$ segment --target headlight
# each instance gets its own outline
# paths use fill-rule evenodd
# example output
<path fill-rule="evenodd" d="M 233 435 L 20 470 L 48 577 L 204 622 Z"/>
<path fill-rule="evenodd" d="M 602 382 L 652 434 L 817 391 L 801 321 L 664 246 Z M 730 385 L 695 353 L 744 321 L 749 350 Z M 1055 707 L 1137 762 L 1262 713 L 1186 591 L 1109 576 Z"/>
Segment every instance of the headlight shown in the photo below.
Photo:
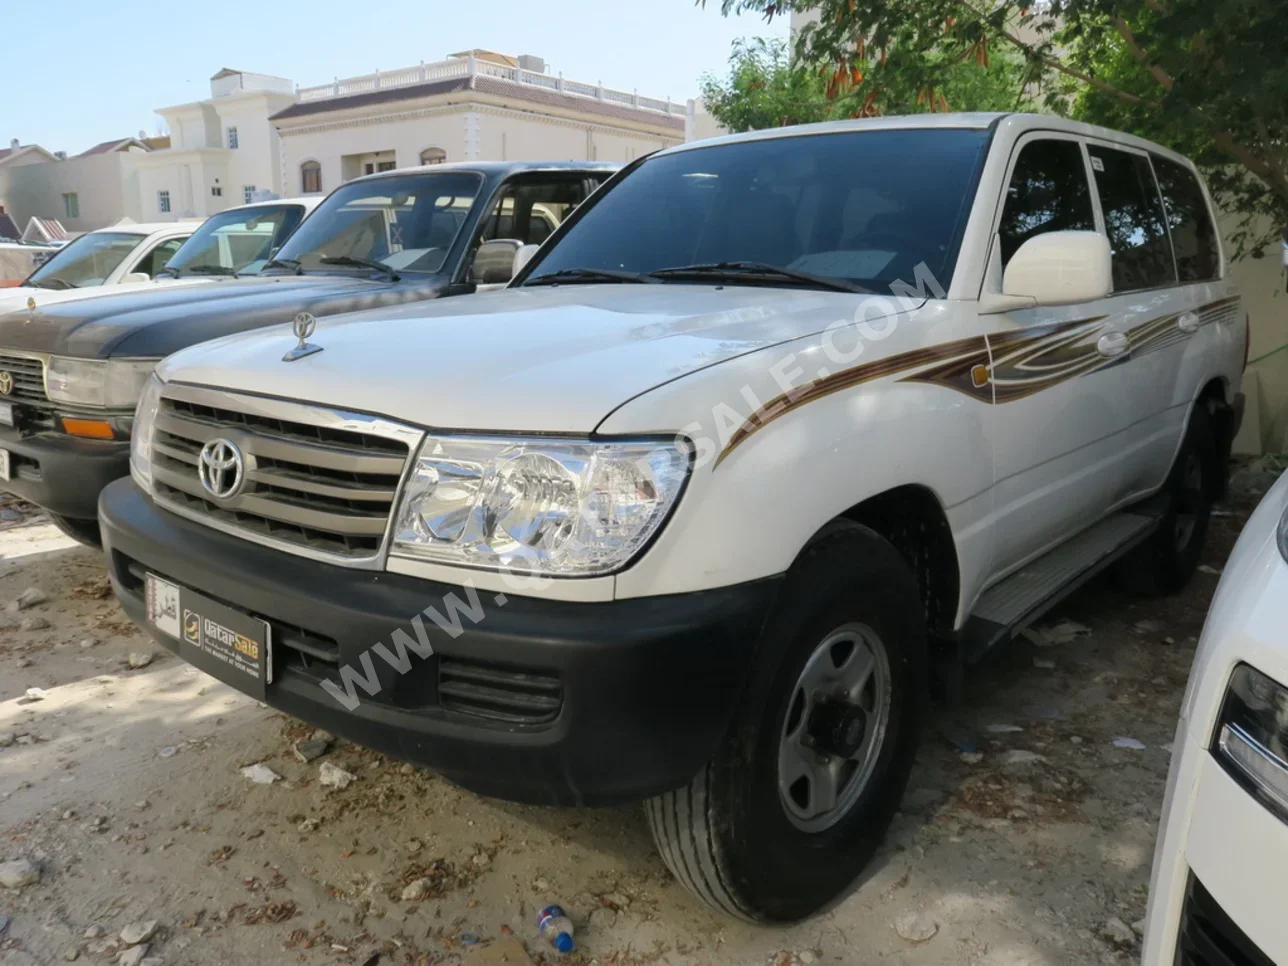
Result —
<path fill-rule="evenodd" d="M 126 409 L 136 406 L 144 386 L 159 360 L 155 359 L 121 360 L 90 360 L 53 356 L 49 360 L 46 370 L 46 390 L 52 402 L 108 409 Z"/>
<path fill-rule="evenodd" d="M 608 574 L 625 566 L 656 533 L 675 504 L 689 472 L 690 449 L 674 439 L 600 443 L 567 440 L 430 437 L 425 440 L 408 479 L 397 515 L 393 552 L 442 563 L 531 574 L 578 577 Z"/>
<path fill-rule="evenodd" d="M 1233 673 L 1222 711 L 1217 738 L 1217 757 L 1231 774 L 1282 818 L 1288 821 L 1288 690 L 1248 665 L 1237 666 Z"/>
<path fill-rule="evenodd" d="M 1277 541 L 1280 552 L 1286 562 L 1288 562 L 1288 509 L 1286 509 L 1283 517 L 1282 517 L 1277 530 Z"/>
<path fill-rule="evenodd" d="M 156 418 L 159 409 L 163 382 L 153 374 L 149 379 L 138 404 L 131 434 L 131 456 L 130 460 L 131 474 L 138 485 L 147 493 L 151 493 L 152 476 L 151 459 L 153 438 Z"/>

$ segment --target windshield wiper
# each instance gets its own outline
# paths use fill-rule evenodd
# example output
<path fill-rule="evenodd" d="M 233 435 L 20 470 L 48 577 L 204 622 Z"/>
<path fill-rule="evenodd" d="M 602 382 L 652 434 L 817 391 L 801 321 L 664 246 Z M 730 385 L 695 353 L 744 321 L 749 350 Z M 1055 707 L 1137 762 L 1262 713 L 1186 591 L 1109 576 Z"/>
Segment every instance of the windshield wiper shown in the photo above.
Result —
<path fill-rule="evenodd" d="M 330 265 L 338 265 L 369 268 L 386 274 L 391 281 L 398 281 L 401 277 L 395 269 L 388 265 L 378 261 L 349 255 L 341 255 L 339 256 L 327 256 L 319 259 L 321 264 Z"/>
<path fill-rule="evenodd" d="M 870 294 L 870 290 L 856 284 L 841 279 L 814 275 L 767 263 L 748 261 L 731 261 L 715 263 L 698 264 L 660 269 L 649 273 L 652 277 L 664 279 L 673 278 L 722 279 L 728 281 L 748 280 L 755 281 L 789 281 L 835 291 Z"/>
<path fill-rule="evenodd" d="M 288 258 L 271 258 L 264 264 L 264 269 L 275 268 L 284 268 L 289 270 L 298 276 L 304 274 L 300 260 Z"/>
<path fill-rule="evenodd" d="M 60 278 L 54 277 L 32 282 L 31 284 L 37 287 L 53 290 L 66 290 L 76 288 L 74 284 Z"/>
<path fill-rule="evenodd" d="M 605 282 L 628 283 L 656 283 L 658 280 L 641 273 L 607 269 L 585 268 L 571 268 L 537 276 L 524 282 L 525 286 Z"/>
<path fill-rule="evenodd" d="M 204 275 L 235 276 L 237 273 L 231 268 L 215 265 L 195 265 L 176 270 L 180 276 L 185 273 Z"/>

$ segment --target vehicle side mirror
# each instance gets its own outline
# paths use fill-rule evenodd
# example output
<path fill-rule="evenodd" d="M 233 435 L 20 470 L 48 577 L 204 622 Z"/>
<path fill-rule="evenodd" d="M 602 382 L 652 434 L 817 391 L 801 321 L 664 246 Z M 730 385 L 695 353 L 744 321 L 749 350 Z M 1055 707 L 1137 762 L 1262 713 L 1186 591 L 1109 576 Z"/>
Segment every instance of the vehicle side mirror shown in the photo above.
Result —
<path fill-rule="evenodd" d="M 512 277 L 517 253 L 522 247 L 522 243 L 515 239 L 495 239 L 481 244 L 477 249 L 470 272 L 470 282 L 476 285 L 500 285 L 508 283 Z"/>
<path fill-rule="evenodd" d="M 1090 301 L 1106 297 L 1113 292 L 1112 255 L 1108 240 L 1103 234 L 1091 231 L 1057 231 L 1039 235 L 1028 240 L 1018 249 L 1006 267 L 1003 278 L 1003 295 L 1031 299 L 1039 305 L 1049 305 Z"/>
<path fill-rule="evenodd" d="M 528 244 L 522 246 L 514 255 L 512 278 L 517 276 L 522 269 L 528 264 L 540 249 L 540 245 L 534 244 Z"/>
<path fill-rule="evenodd" d="M 122 277 L 121 284 L 130 284 L 152 281 L 152 276 L 145 272 L 131 272 Z"/>

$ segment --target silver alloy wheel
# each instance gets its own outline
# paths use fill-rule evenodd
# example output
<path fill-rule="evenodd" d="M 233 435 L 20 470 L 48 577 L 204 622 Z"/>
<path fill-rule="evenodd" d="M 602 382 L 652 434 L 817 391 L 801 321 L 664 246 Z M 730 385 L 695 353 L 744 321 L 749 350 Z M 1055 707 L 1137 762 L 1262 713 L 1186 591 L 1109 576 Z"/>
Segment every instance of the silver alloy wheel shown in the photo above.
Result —
<path fill-rule="evenodd" d="M 1180 493 L 1180 508 L 1176 514 L 1174 534 L 1175 546 L 1177 550 L 1185 550 L 1194 536 L 1198 523 L 1197 508 L 1203 501 L 1203 473 L 1201 461 L 1198 453 L 1191 450 L 1187 453 Z"/>
<path fill-rule="evenodd" d="M 836 628 L 815 648 L 796 682 L 781 733 L 778 767 L 779 798 L 791 823 L 809 834 L 824 831 L 843 819 L 858 800 L 874 772 L 889 724 L 892 685 L 889 660 L 879 636 L 867 625 L 852 623 Z"/>

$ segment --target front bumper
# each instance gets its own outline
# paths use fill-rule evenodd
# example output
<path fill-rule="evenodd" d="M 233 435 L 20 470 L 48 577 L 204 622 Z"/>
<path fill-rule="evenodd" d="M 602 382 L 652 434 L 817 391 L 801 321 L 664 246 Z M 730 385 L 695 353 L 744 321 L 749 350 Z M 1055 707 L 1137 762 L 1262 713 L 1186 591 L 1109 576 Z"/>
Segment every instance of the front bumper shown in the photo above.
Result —
<path fill-rule="evenodd" d="M 98 440 L 78 438 L 55 432 L 44 432 L 22 437 L 16 430 L 0 427 L 0 448 L 10 452 L 11 480 L 0 482 L 0 488 L 55 514 L 74 519 L 92 520 L 96 517 L 99 494 L 109 483 L 129 475 L 130 443 L 126 440 Z"/>
<path fill-rule="evenodd" d="M 1200 641 L 1175 743 L 1151 884 L 1143 962 L 1145 966 L 1187 966 L 1204 963 L 1256 966 L 1288 962 L 1288 917 L 1283 916 L 1283 897 L 1288 890 L 1288 825 L 1228 773 L 1212 751 L 1232 671 L 1245 662 L 1280 683 L 1288 683 L 1288 653 L 1283 632 L 1288 623 L 1288 568 L 1276 547 L 1274 533 L 1288 497 L 1288 475 L 1275 487 L 1249 521 L 1227 566 Z"/>
<path fill-rule="evenodd" d="M 726 732 L 756 656 L 761 627 L 775 596 L 779 578 L 694 594 L 594 603 L 571 603 L 483 593 L 481 619 L 462 618 L 459 635 L 444 634 L 426 620 L 435 653 L 401 674 L 368 650 L 400 629 L 417 639 L 409 620 L 430 605 L 448 614 L 447 597 L 467 598 L 467 589 L 394 574 L 347 569 L 272 550 L 218 532 L 160 509 L 129 479 L 108 486 L 100 500 L 100 521 L 113 585 L 127 614 L 142 625 L 145 612 L 142 575 L 150 571 L 271 623 L 274 644 L 273 675 L 266 701 L 275 708 L 383 753 L 428 766 L 473 792 L 527 803 L 597 805 L 639 800 L 684 785 L 710 759 Z M 545 721 L 521 714 L 501 696 L 508 720 L 496 717 L 496 709 L 461 699 L 460 681 L 558 696 L 557 710 Z M 340 666 L 361 670 L 365 653 L 380 679 L 379 692 L 348 711 L 320 685 L 323 680 L 340 680 Z M 154 632 L 159 642 L 182 657 L 179 641 Z"/>

